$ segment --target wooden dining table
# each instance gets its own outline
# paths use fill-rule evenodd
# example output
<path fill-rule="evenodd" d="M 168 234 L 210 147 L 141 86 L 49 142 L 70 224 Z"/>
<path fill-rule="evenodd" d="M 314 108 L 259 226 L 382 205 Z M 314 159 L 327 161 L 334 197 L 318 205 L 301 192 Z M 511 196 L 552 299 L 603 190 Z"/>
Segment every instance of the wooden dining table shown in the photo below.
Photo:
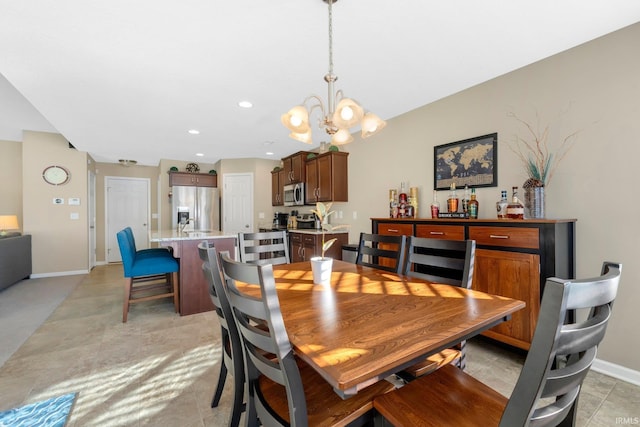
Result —
<path fill-rule="evenodd" d="M 474 336 L 508 319 L 512 313 L 525 307 L 522 301 L 442 284 L 433 283 L 355 264 L 334 260 L 330 286 L 314 285 L 309 261 L 273 266 L 281 311 L 290 340 L 297 355 L 309 364 L 345 399 L 359 390 L 406 368 L 426 357 Z"/>

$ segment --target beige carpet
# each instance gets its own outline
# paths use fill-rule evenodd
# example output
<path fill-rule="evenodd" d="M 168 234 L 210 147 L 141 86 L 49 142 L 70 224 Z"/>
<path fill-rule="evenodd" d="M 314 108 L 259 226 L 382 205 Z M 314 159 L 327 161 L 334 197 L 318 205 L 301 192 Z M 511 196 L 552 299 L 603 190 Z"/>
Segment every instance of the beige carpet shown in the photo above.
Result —
<path fill-rule="evenodd" d="M 0 292 L 0 347 L 0 367 L 4 364 L 10 357 L 27 339 L 52 313 L 77 285 L 84 279 L 87 275 L 75 275 L 73 276 L 63 276 L 23 280 Z"/>

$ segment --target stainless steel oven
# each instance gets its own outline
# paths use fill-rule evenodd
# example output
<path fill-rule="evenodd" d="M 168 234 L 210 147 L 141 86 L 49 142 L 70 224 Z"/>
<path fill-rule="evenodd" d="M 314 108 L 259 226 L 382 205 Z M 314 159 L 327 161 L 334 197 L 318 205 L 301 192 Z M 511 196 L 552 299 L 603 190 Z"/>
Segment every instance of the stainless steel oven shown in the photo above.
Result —
<path fill-rule="evenodd" d="M 304 199 L 305 195 L 304 190 L 304 183 L 297 183 L 284 186 L 284 206 L 295 206 L 304 205 Z"/>

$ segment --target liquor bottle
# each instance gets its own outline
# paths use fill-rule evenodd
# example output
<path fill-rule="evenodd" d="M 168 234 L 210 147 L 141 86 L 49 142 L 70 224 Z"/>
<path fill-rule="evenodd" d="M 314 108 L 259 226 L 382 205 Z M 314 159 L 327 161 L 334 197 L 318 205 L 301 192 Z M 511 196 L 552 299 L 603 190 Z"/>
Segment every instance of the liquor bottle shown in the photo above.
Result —
<path fill-rule="evenodd" d="M 524 208 L 523 204 L 519 201 L 517 193 L 518 187 L 512 187 L 513 194 L 512 196 L 512 200 L 507 206 L 506 212 L 507 218 L 512 219 L 524 219 Z"/>
<path fill-rule="evenodd" d="M 389 192 L 389 196 L 390 218 L 397 218 L 398 212 L 397 194 L 397 190 L 395 189 L 390 189 Z"/>
<path fill-rule="evenodd" d="M 496 201 L 497 217 L 500 219 L 506 219 L 507 217 L 506 211 L 507 209 L 508 203 L 509 203 L 507 199 L 507 191 L 502 189 L 501 194 L 501 198 L 497 203 Z"/>
<path fill-rule="evenodd" d="M 468 208 L 469 218 L 473 219 L 477 219 L 478 217 L 479 203 L 476 197 L 475 189 L 474 187 L 471 191 L 471 198 L 468 203 Z"/>
<path fill-rule="evenodd" d="M 438 218 L 439 211 L 440 207 L 440 205 L 437 199 L 437 192 L 435 189 L 433 192 L 433 201 L 431 205 L 431 212 L 432 218 Z"/>
<path fill-rule="evenodd" d="M 401 182 L 401 187 L 398 200 L 398 217 L 401 218 L 405 218 L 407 215 L 407 196 L 405 184 L 404 182 Z"/>
<path fill-rule="evenodd" d="M 464 193 L 462 201 L 462 208 L 464 213 L 469 215 L 470 217 L 469 210 L 469 200 L 470 202 L 469 190 L 468 185 L 465 184 L 464 191 Z"/>
<path fill-rule="evenodd" d="M 456 189 L 455 183 L 452 183 L 450 187 L 450 192 L 449 197 L 447 201 L 447 204 L 448 212 L 453 213 L 457 212 L 459 199 L 457 198 Z"/>
<path fill-rule="evenodd" d="M 413 209 L 413 213 L 412 217 L 418 217 L 418 188 L 416 187 L 410 187 L 409 202 Z"/>

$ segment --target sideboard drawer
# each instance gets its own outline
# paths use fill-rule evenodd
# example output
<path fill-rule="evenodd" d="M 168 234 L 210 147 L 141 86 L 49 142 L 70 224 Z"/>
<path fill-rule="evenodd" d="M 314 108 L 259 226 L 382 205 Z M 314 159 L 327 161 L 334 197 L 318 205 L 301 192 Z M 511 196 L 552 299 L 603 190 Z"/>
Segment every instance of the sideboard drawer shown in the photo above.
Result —
<path fill-rule="evenodd" d="M 539 249 L 539 230 L 535 228 L 503 227 L 469 226 L 469 239 L 475 240 L 477 245 L 483 245 L 535 249 Z"/>
<path fill-rule="evenodd" d="M 413 224 L 384 223 L 378 223 L 378 229 L 377 233 L 387 235 L 404 235 L 409 236 L 413 235 Z"/>
<path fill-rule="evenodd" d="M 464 240 L 464 226 L 450 225 L 422 224 L 417 224 L 415 236 L 417 237 L 441 239 L 446 240 Z"/>

